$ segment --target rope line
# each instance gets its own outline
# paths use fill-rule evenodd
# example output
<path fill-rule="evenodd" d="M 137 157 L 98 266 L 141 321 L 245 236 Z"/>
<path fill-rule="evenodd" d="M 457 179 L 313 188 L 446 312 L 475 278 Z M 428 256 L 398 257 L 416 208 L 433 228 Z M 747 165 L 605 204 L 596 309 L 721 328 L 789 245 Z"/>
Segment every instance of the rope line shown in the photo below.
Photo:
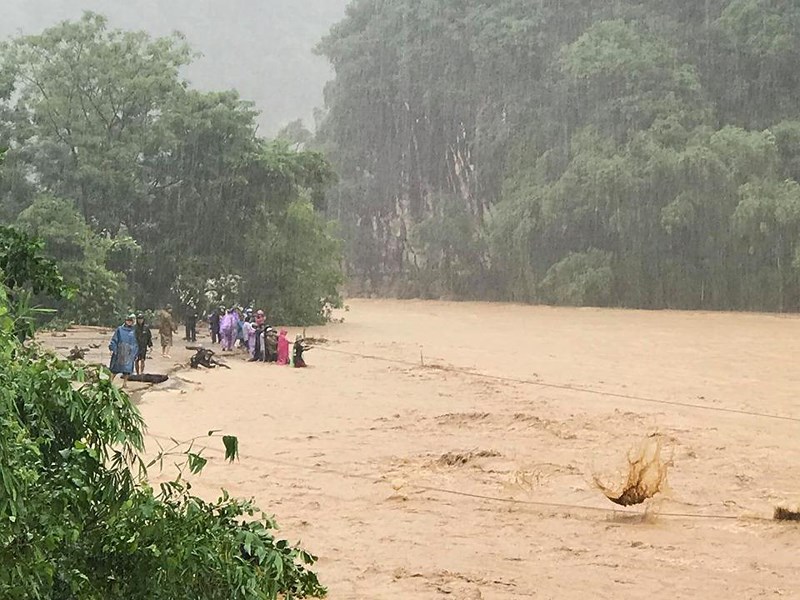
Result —
<path fill-rule="evenodd" d="M 523 500 L 486 495 L 412 483 L 404 483 L 402 487 L 428 492 L 500 503 L 562 510 L 595 512 L 633 517 L 642 517 L 642 513 L 622 509 L 543 501 Z M 349 479 L 363 480 L 374 484 L 375 482 L 389 483 L 379 476 L 373 476 L 357 474 L 326 467 L 288 461 L 273 457 L 269 458 L 245 454 L 241 454 L 239 458 L 262 462 L 270 462 L 278 465 L 320 473 L 337 475 Z M 762 516 L 724 515 L 693 513 L 657 512 L 658 517 L 681 519 L 714 520 L 729 520 L 768 521 L 774 521 Z M 152 438 L 167 441 L 174 442 L 174 438 L 153 434 L 147 434 Z M 221 449 L 205 446 L 204 450 L 211 452 L 222 453 Z"/>
<path fill-rule="evenodd" d="M 564 384 L 558 384 L 520 378 L 482 373 L 456 367 L 444 367 L 420 364 L 416 362 L 336 349 L 316 345 L 315 349 L 331 353 L 410 367 L 458 373 L 477 378 L 588 394 L 608 398 L 615 398 L 669 406 L 800 423 L 800 418 L 745 410 L 650 398 L 631 394 L 604 391 Z M 598 507 L 556 502 L 524 500 L 479 494 L 406 482 L 403 487 L 427 492 L 508 504 L 572 511 L 582 511 L 631 516 L 642 516 L 641 513 L 614 508 Z M 270 458 L 248 455 L 239 455 L 249 460 L 264 461 L 288 467 L 335 475 L 350 479 L 358 479 L 374 483 L 378 481 L 387 483 L 378 476 L 361 475 L 320 466 L 286 461 L 274 457 Z M 727 515 L 671 512 L 658 512 L 659 517 L 679 519 L 772 521 L 774 520 L 762 516 Z M 151 438 L 174 442 L 174 438 L 152 434 L 148 434 Z M 216 448 L 204 447 L 209 452 L 223 452 Z"/>
<path fill-rule="evenodd" d="M 317 346 L 314 349 L 342 355 L 432 370 L 439 370 L 458 373 L 478 378 L 561 390 L 571 391 L 604 397 L 630 400 L 654 404 L 740 415 L 776 420 L 800 423 L 800 417 L 796 417 L 729 408 L 711 406 L 699 404 L 650 398 L 636 395 L 596 390 L 564 384 L 558 384 L 506 376 L 486 374 L 456 367 L 438 367 L 421 365 L 415 362 L 389 358 Z"/>

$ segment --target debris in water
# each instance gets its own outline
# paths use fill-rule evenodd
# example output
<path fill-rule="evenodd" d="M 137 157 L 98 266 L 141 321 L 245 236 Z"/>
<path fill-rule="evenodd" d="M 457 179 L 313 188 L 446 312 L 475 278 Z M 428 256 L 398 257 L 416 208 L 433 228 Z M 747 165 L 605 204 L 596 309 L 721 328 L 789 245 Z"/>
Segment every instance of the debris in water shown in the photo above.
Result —
<path fill-rule="evenodd" d="M 169 380 L 169 376 L 160 374 L 133 374 L 128 377 L 128 381 L 133 382 L 153 384 L 160 384 L 165 382 Z"/>
<path fill-rule="evenodd" d="M 459 453 L 453 452 L 444 453 L 436 462 L 440 465 L 447 466 L 462 466 L 467 464 L 477 458 L 499 457 L 501 454 L 495 451 L 489 450 L 482 450 L 482 451 Z"/>
<path fill-rule="evenodd" d="M 668 468 L 671 464 L 671 460 L 665 460 L 661 457 L 663 442 L 662 436 L 656 434 L 648 437 L 636 451 L 628 452 L 628 471 L 625 483 L 618 487 L 609 486 L 600 481 L 598 476 L 594 475 L 594 483 L 610 501 L 621 506 L 632 506 L 641 504 L 666 489 Z"/>
<path fill-rule="evenodd" d="M 774 520 L 783 521 L 800 521 L 800 511 L 791 510 L 781 507 L 776 507 L 774 511 Z"/>
<path fill-rule="evenodd" d="M 79 348 L 76 344 L 70 351 L 67 357 L 69 361 L 85 360 L 85 355 L 89 352 L 89 348 Z"/>

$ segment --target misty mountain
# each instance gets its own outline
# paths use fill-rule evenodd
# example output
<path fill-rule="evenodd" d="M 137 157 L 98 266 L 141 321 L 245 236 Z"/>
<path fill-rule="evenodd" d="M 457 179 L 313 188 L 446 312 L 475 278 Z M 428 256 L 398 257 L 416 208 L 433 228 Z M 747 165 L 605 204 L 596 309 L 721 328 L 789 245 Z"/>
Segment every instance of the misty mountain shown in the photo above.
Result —
<path fill-rule="evenodd" d="M 322 89 L 332 74 L 326 59 L 313 54 L 312 49 L 333 24 L 343 17 L 348 0 L 231 0 L 223 2 L 215 0 L 76 0 L 4 0 L 0 21 L 0 40 L 20 33 L 34 34 L 60 21 L 78 19 L 86 9 L 108 16 L 111 26 L 127 29 L 145 30 L 153 35 L 166 35 L 179 30 L 201 56 L 187 69 L 186 76 L 196 87 L 206 90 L 237 89 L 243 97 L 254 101 L 261 112 L 260 122 L 262 133 L 271 134 L 288 121 L 301 117 L 312 126 L 313 109 L 322 105 Z"/>

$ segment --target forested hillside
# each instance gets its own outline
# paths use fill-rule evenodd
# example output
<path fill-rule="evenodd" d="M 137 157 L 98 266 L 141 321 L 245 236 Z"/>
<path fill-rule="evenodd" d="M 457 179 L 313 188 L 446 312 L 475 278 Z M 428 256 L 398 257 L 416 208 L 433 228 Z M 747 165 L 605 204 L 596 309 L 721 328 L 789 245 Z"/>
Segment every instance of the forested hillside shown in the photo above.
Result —
<path fill-rule="evenodd" d="M 342 17 L 347 0 L 168 0 L 129 0 L 123 1 L 93 0 L 3 0 L 0 4 L 0 39 L 20 33 L 35 34 L 61 21 L 79 19 L 84 10 L 96 11 L 108 17 L 111 26 L 128 30 L 143 30 L 155 36 L 164 36 L 176 31 L 182 31 L 193 50 L 203 54 L 185 68 L 184 74 L 201 90 L 236 89 L 245 97 L 252 100 L 261 112 L 259 123 L 264 134 L 272 135 L 284 124 L 297 118 L 312 119 L 313 110 L 322 104 L 322 87 L 331 75 L 325 59 L 314 55 L 312 48 L 333 23 Z"/>
<path fill-rule="evenodd" d="M 337 303 L 340 277 L 339 245 L 320 213 L 326 188 L 335 180 L 333 172 L 321 153 L 291 149 L 288 145 L 259 138 L 254 107 L 235 91 L 198 92 L 180 76 L 194 54 L 180 36 L 154 38 L 141 31 L 124 31 L 111 27 L 101 15 L 87 14 L 78 21 L 62 23 L 35 35 L 21 37 L 0 46 L 0 221 L 44 239 L 47 256 L 56 260 L 68 284 L 77 288 L 77 296 L 61 306 L 63 318 L 88 323 L 114 323 L 125 310 L 175 303 L 180 311 L 205 309 L 211 304 L 256 302 L 267 309 L 272 321 L 305 323 L 323 320 L 330 306 Z"/>
<path fill-rule="evenodd" d="M 658 308 L 797 310 L 800 298 L 800 4 L 786 0 L 356 0 L 318 48 L 336 71 L 326 90 L 327 117 L 318 137 L 342 177 L 330 196 L 329 213 L 340 220 L 348 243 L 348 271 L 366 289 L 383 293 Z"/>

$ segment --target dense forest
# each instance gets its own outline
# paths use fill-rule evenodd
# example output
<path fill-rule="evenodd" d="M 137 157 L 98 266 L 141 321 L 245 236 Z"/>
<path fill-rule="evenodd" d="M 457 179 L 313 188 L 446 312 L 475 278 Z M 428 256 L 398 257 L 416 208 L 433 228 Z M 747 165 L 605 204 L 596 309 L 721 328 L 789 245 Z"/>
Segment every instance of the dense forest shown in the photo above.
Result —
<path fill-rule="evenodd" d="M 234 91 L 202 92 L 193 89 L 180 75 L 193 53 L 181 36 L 153 38 L 145 33 L 111 29 L 104 18 L 88 12 L 80 21 L 64 22 L 35 35 L 21 37 L 0 46 L 0 220 L 42 238 L 68 284 L 78 292 L 59 306 L 63 319 L 102 324 L 117 321 L 124 310 L 155 307 L 171 300 L 181 311 L 206 309 L 209 305 L 254 302 L 266 308 L 273 321 L 305 323 L 323 321 L 330 307 L 337 304 L 341 275 L 339 243 L 322 214 L 325 191 L 336 177 L 320 152 L 296 150 L 285 143 L 264 140 L 257 135 L 256 111 Z"/>
<path fill-rule="evenodd" d="M 266 141 L 258 135 L 259 111 L 235 91 L 199 91 L 185 77 L 197 56 L 185 37 L 118 30 L 94 14 L 3 43 L 0 54 L 0 220 L 42 237 L 77 296 L 60 304 L 65 319 L 104 322 L 116 318 L 124 306 L 154 306 L 169 300 L 186 307 L 236 299 L 267 304 L 275 319 L 306 322 L 322 319 L 339 300 L 340 238 L 344 240 L 344 264 L 351 291 L 408 296 L 470 298 L 585 305 L 788 311 L 800 309 L 800 111 L 794 98 L 800 90 L 800 7 L 785 0 L 614 0 L 423 0 L 355 0 L 316 48 L 334 69 L 315 137 L 297 121 L 279 133 L 285 142 Z M 214 11 L 187 14 L 186 25 L 198 28 Z"/>
<path fill-rule="evenodd" d="M 377 293 L 654 308 L 797 310 L 800 303 L 800 20 L 799 3 L 787 0 L 355 0 L 317 49 L 332 63 L 336 76 L 326 89 L 326 116 L 316 142 L 331 158 L 341 180 L 329 194 L 328 214 L 339 220 L 347 243 L 346 264 L 355 289 Z"/>

